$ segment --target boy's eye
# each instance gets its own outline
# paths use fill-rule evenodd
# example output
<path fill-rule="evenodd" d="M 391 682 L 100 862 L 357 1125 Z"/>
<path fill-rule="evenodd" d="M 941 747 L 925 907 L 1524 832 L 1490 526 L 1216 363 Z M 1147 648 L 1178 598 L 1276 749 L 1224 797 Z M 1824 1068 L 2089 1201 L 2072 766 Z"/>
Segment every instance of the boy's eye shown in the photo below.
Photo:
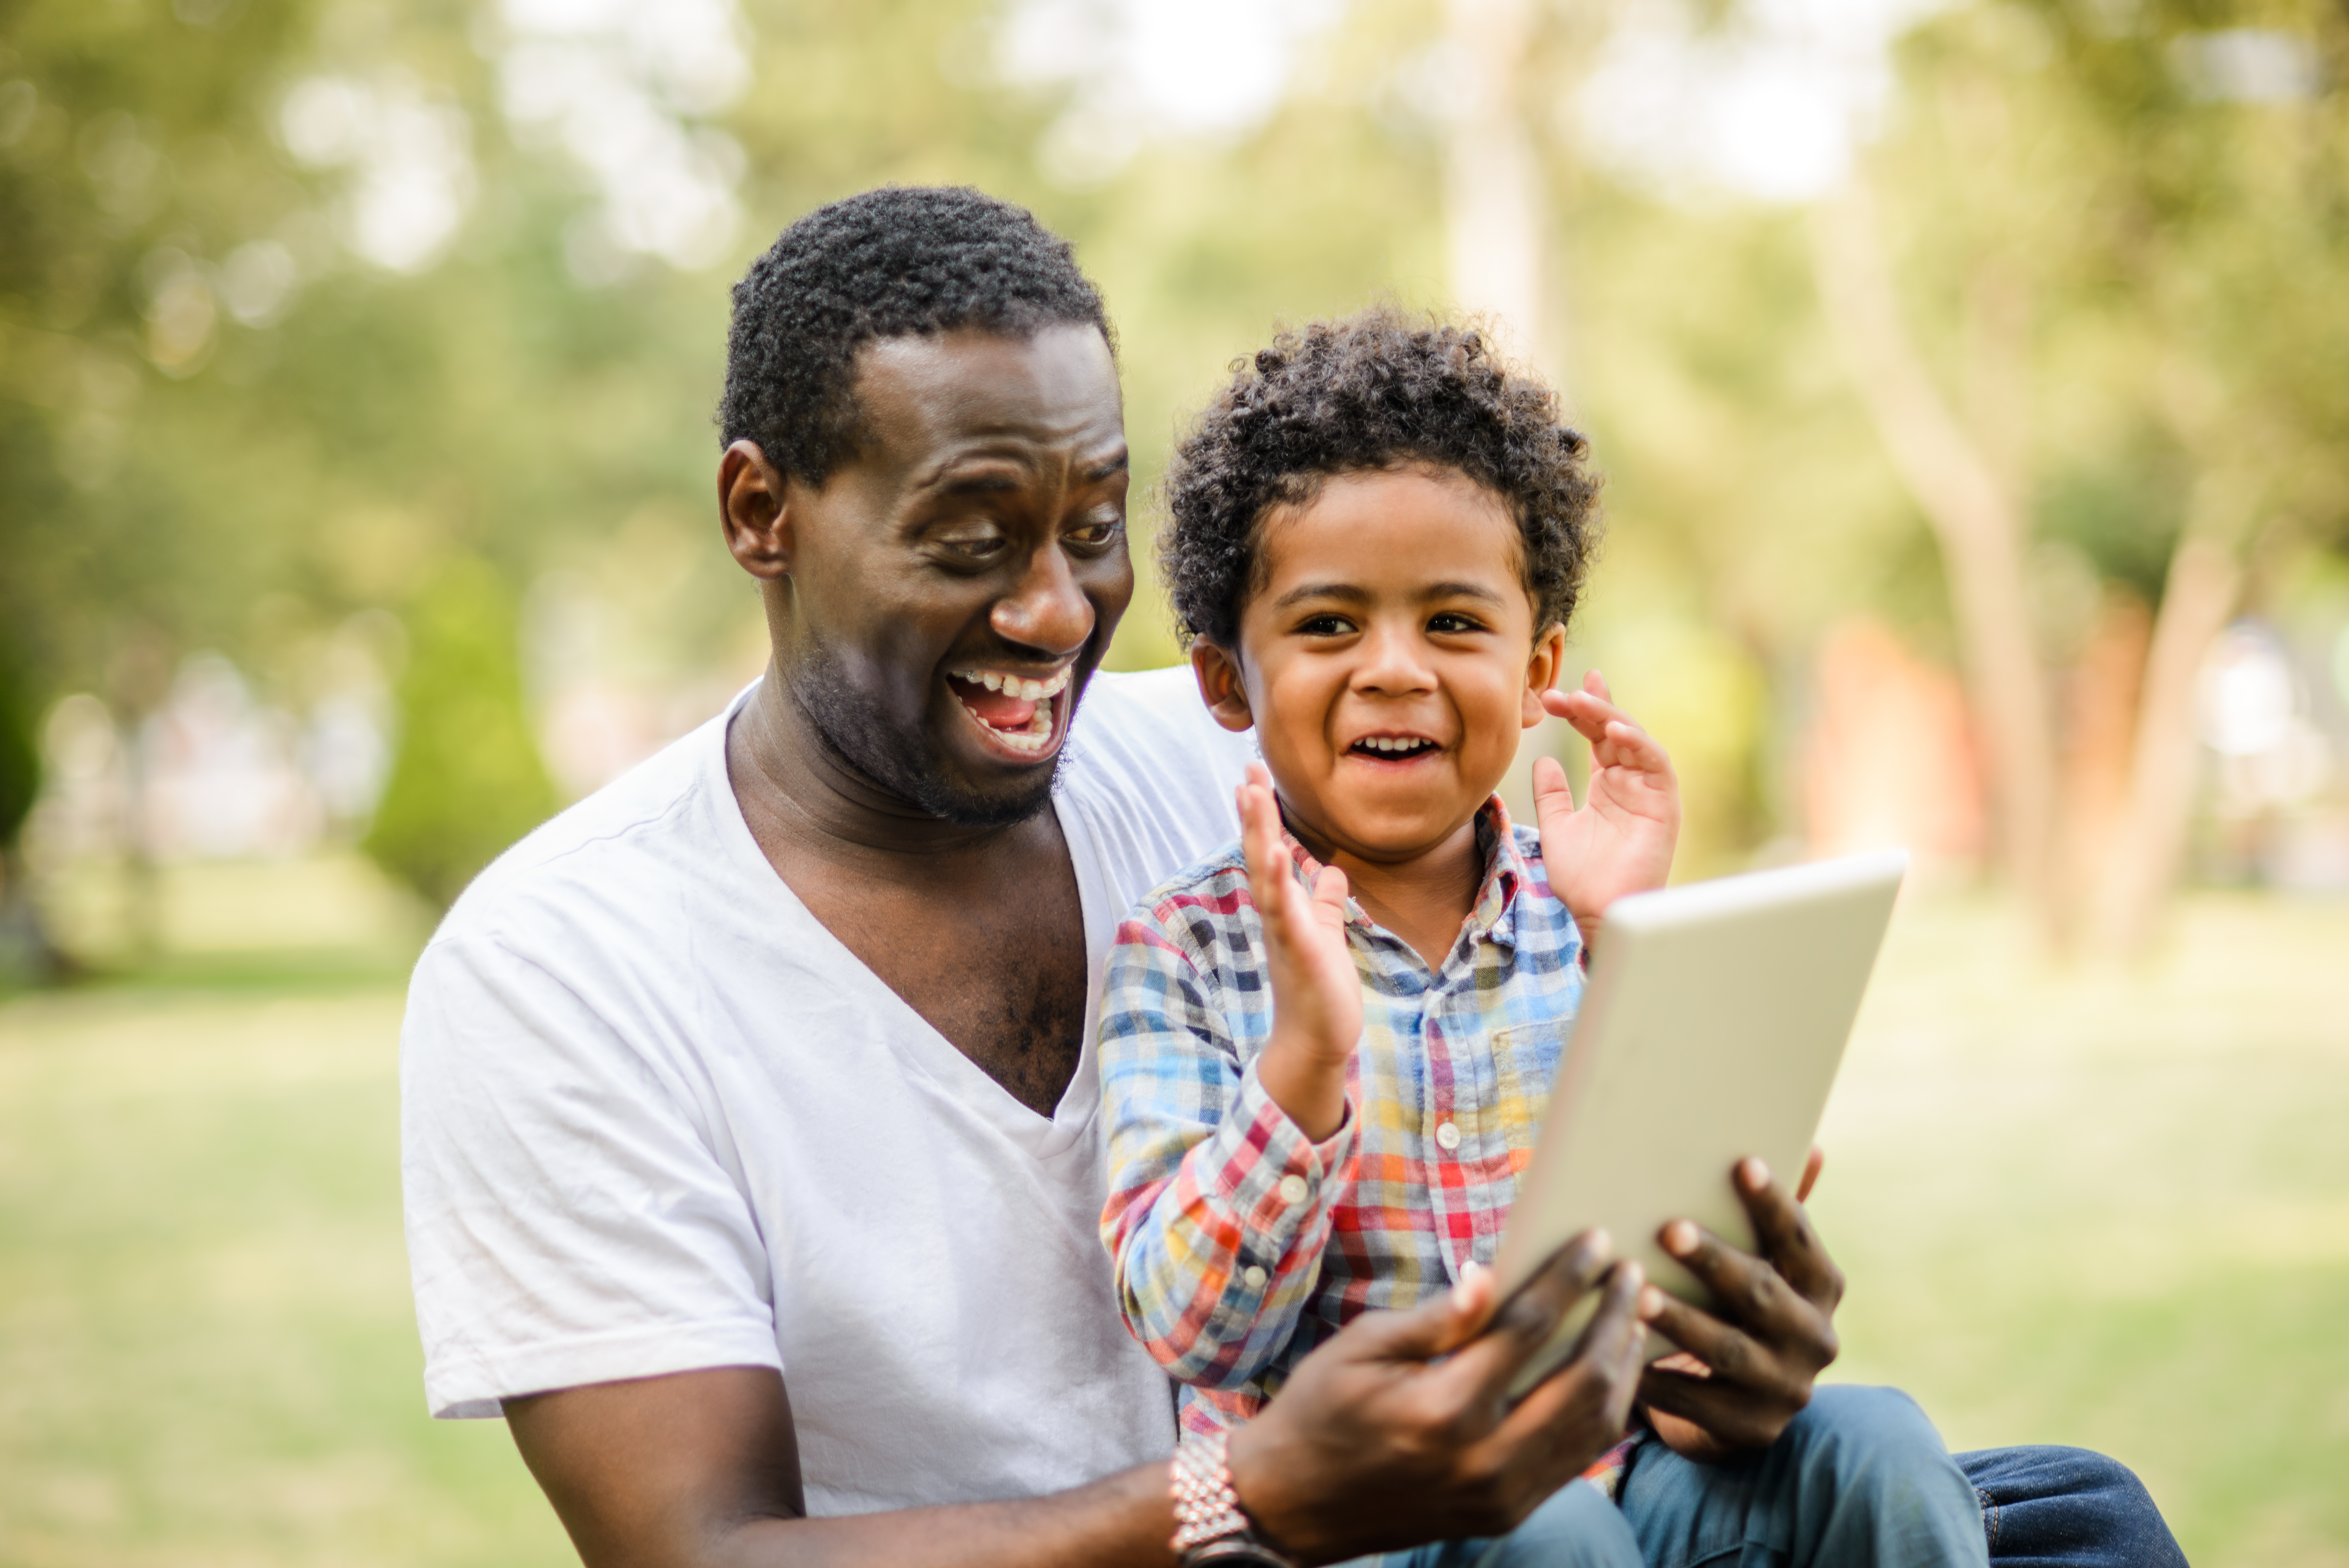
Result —
<path fill-rule="evenodd" d="M 1483 629 L 1481 624 L 1470 615 L 1456 612 L 1444 612 L 1431 617 L 1427 629 L 1432 634 L 1452 634 L 1474 632 Z"/>
<path fill-rule="evenodd" d="M 1299 634 L 1310 636 L 1338 636 L 1350 634 L 1355 628 L 1345 617 L 1332 614 L 1324 614 L 1312 616 L 1299 624 L 1297 629 Z"/>

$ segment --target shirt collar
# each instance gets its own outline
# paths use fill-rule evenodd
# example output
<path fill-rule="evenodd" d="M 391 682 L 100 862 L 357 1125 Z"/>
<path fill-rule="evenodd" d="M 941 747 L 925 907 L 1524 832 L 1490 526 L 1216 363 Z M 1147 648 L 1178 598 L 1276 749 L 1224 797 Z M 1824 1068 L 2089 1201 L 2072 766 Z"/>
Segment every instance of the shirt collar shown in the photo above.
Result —
<path fill-rule="evenodd" d="M 1475 818 L 1476 841 L 1485 869 L 1464 930 L 1479 938 L 1486 936 L 1514 945 L 1514 912 L 1516 894 L 1531 877 L 1527 863 L 1517 845 L 1509 815 L 1502 798 L 1495 792 L 1479 810 Z M 1323 866 L 1283 824 L 1283 838 L 1301 882 L 1310 889 Z M 1348 925 L 1369 929 L 1377 928 L 1350 892 L 1346 908 Z"/>

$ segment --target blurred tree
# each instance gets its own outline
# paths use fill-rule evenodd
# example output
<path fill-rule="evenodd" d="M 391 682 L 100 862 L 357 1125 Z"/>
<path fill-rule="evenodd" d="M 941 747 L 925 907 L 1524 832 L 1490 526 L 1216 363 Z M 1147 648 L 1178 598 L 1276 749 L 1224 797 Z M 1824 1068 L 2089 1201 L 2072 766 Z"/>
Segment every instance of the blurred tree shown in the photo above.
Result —
<path fill-rule="evenodd" d="M 488 562 L 468 555 L 445 562 L 418 594 L 408 617 L 412 645 L 398 690 L 403 729 L 394 768 L 364 847 L 372 857 L 440 907 L 448 905 L 483 866 L 551 812 L 555 801 L 523 712 L 512 591 Z"/>
<path fill-rule="evenodd" d="M 2194 782 L 2193 684 L 2205 650 L 2240 602 L 2248 564 L 2279 528 L 2337 542 L 2349 533 L 2349 494 L 2337 460 L 2349 420 L 2349 17 L 2316 3 L 2237 6 L 2147 5 L 2121 16 L 2086 0 L 1973 5 L 1927 23 L 1904 50 L 1902 112 L 1871 179 L 1821 212 L 1816 249 L 1820 292 L 1887 448 L 1941 541 L 1977 715 L 1997 775 L 2005 862 L 2060 942 L 2081 934 L 2108 952 L 2141 947 L 2178 869 Z M 2033 640 L 2028 565 L 2033 532 L 2083 552 L 2118 593 L 2158 601 L 2137 670 L 2104 654 L 2082 669 L 2120 668 L 2134 713 L 2110 799 L 2058 787 L 2059 737 L 2040 669 L 2083 651 Z M 2077 497 L 2121 498 L 2083 516 Z M 1893 193 L 1874 213 L 1867 185 Z"/>

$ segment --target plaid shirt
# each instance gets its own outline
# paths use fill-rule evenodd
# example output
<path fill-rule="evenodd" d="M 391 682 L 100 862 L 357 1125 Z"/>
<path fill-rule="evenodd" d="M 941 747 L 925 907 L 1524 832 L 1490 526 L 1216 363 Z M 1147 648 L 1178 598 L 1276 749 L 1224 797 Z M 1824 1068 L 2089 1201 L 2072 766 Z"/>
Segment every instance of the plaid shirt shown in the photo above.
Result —
<path fill-rule="evenodd" d="M 1236 1425 L 1252 1416 L 1306 1354 L 1365 1308 L 1407 1308 L 1455 1282 L 1469 1259 L 1490 1264 L 1583 990 L 1579 934 L 1563 903 L 1550 892 L 1534 831 L 1513 828 L 1497 796 L 1478 813 L 1477 840 L 1486 868 L 1471 913 L 1439 969 L 1349 902 L 1346 933 L 1363 985 L 1364 1034 L 1349 1072 L 1346 1120 L 1328 1140 L 1313 1143 L 1264 1090 L 1255 1067 L 1273 1022 L 1270 986 L 1241 850 L 1237 844 L 1157 890 L 1121 927 L 1109 960 L 1100 1044 L 1112 1181 L 1102 1225 L 1128 1328 L 1183 1384 L 1183 1424 L 1195 1431 Z M 1287 843 L 1308 886 L 1319 867 L 1290 836 Z"/>

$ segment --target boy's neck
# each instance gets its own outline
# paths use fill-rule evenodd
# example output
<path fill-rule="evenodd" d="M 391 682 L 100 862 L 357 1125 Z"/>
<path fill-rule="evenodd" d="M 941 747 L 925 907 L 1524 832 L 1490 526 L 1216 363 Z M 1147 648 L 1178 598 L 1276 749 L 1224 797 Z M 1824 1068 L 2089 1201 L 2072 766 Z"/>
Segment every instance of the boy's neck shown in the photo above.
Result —
<path fill-rule="evenodd" d="M 1486 866 L 1478 846 L 1476 819 L 1474 815 L 1436 845 L 1415 855 L 1395 860 L 1370 857 L 1321 841 L 1309 830 L 1289 823 L 1299 842 L 1322 864 L 1337 866 L 1347 874 L 1350 892 L 1373 921 L 1413 948 L 1433 969 L 1441 967 L 1475 905 Z"/>

